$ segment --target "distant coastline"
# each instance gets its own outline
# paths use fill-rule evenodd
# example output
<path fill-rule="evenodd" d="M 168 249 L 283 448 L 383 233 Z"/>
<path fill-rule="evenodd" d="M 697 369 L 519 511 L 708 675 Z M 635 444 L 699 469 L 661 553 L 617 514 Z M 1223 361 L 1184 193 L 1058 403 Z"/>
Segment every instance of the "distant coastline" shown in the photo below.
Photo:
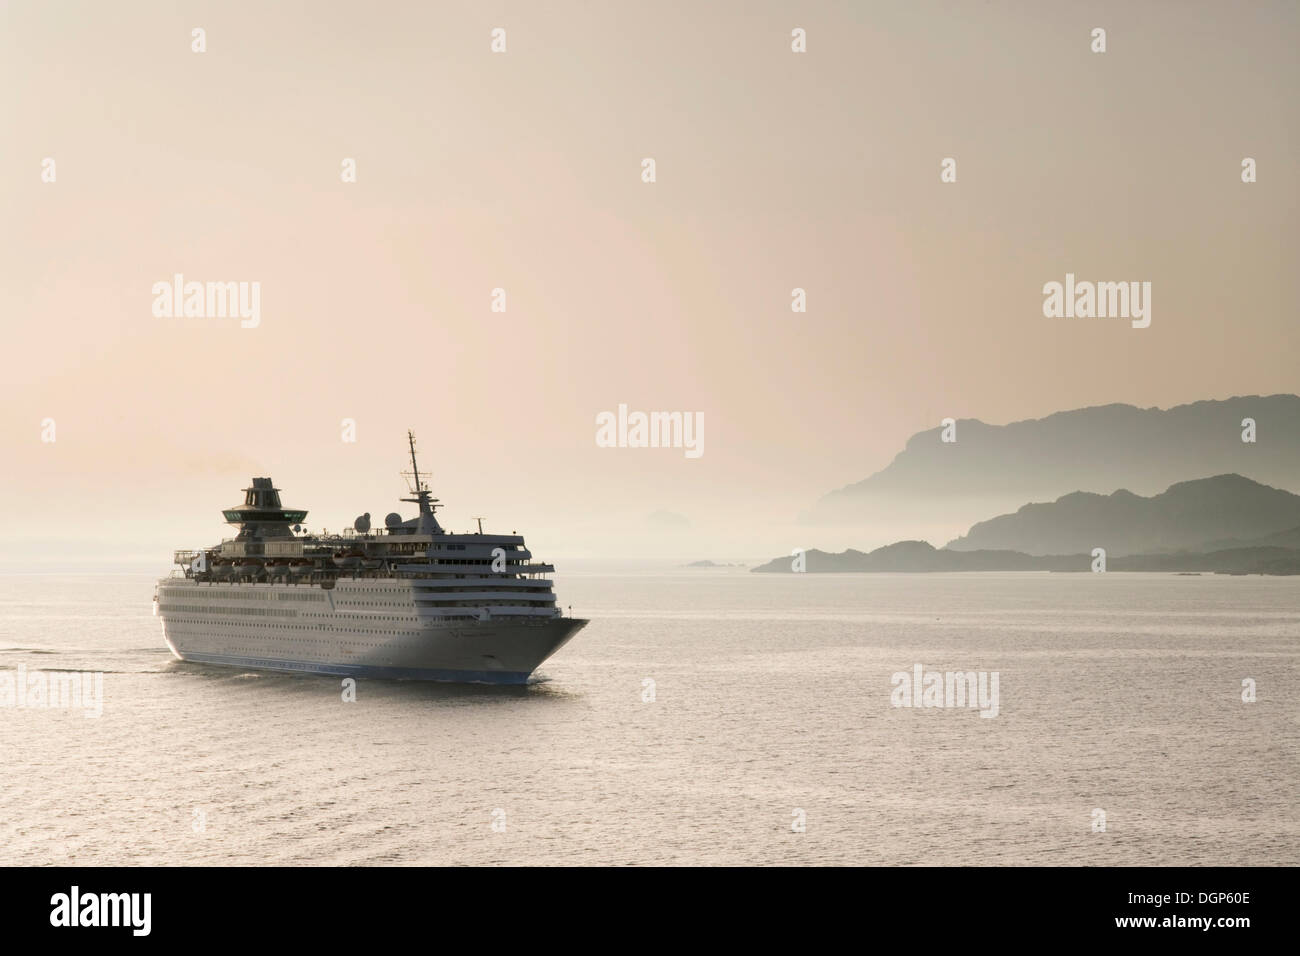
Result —
<path fill-rule="evenodd" d="M 1015 551 L 956 551 L 935 548 L 926 541 L 904 541 L 866 552 L 850 549 L 835 554 L 813 549 L 802 554 L 803 571 L 809 573 L 871 572 L 878 573 L 974 572 L 1009 571 L 1086 572 L 1092 571 L 1095 559 L 1091 554 L 1038 556 Z M 1227 549 L 1205 553 L 1184 552 L 1122 556 L 1110 559 L 1106 565 L 1106 571 L 1282 575 L 1300 575 L 1300 549 L 1267 546 Z M 795 573 L 796 558 L 783 556 L 751 569 L 759 573 Z"/>

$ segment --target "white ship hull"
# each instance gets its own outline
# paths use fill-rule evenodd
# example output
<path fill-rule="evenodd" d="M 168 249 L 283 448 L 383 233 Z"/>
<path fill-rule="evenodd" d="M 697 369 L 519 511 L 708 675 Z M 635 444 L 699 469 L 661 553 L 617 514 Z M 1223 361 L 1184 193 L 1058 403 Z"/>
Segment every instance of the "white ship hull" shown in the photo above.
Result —
<path fill-rule="evenodd" d="M 158 612 L 168 646 L 180 660 L 245 668 L 379 678 L 515 684 L 525 683 L 536 668 L 585 626 L 586 620 L 544 615 L 529 607 L 449 610 L 420 603 L 421 589 L 408 579 L 339 579 L 332 588 L 290 583 L 202 583 L 179 577 L 158 582 Z"/>

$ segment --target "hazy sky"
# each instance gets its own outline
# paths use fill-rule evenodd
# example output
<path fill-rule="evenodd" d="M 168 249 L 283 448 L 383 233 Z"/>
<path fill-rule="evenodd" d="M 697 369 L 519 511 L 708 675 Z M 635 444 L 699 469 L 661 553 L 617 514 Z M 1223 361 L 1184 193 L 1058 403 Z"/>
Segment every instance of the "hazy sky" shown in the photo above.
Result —
<path fill-rule="evenodd" d="M 398 3 L 168 2 L 0 3 L 0 310 L 7 360 L 0 390 L 7 524 L 0 560 L 11 568 L 25 550 L 148 555 L 213 542 L 251 475 L 270 475 L 317 529 L 396 509 L 407 427 L 415 429 L 448 525 L 524 532 L 540 556 L 768 557 L 794 548 L 884 542 L 799 529 L 794 518 L 822 494 L 884 468 L 909 435 L 951 415 L 1000 423 L 1109 401 L 1166 406 L 1199 399 L 1297 390 L 1298 4 L 1288 3 Z M 1083 279 L 1152 282 L 1152 322 L 1044 318 L 1042 286 L 1069 271 Z M 705 453 L 596 447 L 595 416 L 622 403 L 634 410 L 703 412 Z M 190 280 L 260 282 L 260 321 L 154 317 L 152 285 L 178 273 Z M 683 515 L 689 529 L 660 528 L 652 513 Z M 942 158 L 957 159 L 957 183 L 940 183 Z M 1257 160 L 1258 183 L 1241 183 L 1242 158 Z M 791 312 L 792 288 L 806 289 L 807 313 Z M 1090 51 L 1092 28 L 1107 30 L 1105 54 Z M 807 53 L 791 52 L 793 28 L 807 30 Z M 356 420 L 357 442 L 341 441 L 341 419 Z M 506 29 L 506 53 L 490 51 L 494 27 Z M 506 313 L 491 312 L 493 288 L 506 289 Z M 357 183 L 341 182 L 341 163 L 356 159 Z M 655 159 L 657 182 L 642 182 L 644 157 Z M 45 418 L 55 419 L 57 441 L 40 441 Z M 42 182 L 43 159 L 55 160 L 56 181 Z M 190 49 L 201 26 L 207 52 Z"/>

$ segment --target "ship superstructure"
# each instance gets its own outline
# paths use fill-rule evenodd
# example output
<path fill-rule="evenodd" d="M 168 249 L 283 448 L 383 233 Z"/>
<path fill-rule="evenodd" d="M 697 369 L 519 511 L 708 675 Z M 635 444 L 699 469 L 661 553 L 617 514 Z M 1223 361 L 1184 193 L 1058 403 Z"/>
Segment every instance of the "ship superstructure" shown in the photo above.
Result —
<path fill-rule="evenodd" d="M 225 520 L 239 529 L 236 536 L 208 549 L 175 552 L 178 571 L 159 582 L 155 599 L 168 646 L 182 660 L 249 668 L 386 678 L 503 683 L 526 683 L 534 670 L 588 623 L 562 614 L 551 583 L 552 565 L 534 562 L 522 536 L 477 532 L 457 535 L 443 529 L 435 516 L 440 505 L 418 472 L 414 435 L 408 433 L 411 462 L 411 495 L 401 500 L 417 504 L 417 516 L 406 521 L 397 513 L 387 515 L 384 529 L 372 530 L 369 513 L 357 518 L 351 531 L 334 535 L 304 533 L 305 511 L 285 508 L 270 478 L 253 478 L 242 503 L 224 511 Z"/>

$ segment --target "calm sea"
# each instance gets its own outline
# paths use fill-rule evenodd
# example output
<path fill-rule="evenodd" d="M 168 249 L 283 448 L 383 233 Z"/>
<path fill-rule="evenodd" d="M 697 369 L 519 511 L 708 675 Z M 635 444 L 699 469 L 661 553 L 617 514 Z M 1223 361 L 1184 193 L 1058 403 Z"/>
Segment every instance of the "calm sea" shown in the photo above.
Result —
<path fill-rule="evenodd" d="M 356 703 L 343 703 L 339 679 L 265 674 L 175 662 L 151 613 L 153 575 L 0 574 L 0 669 L 103 671 L 103 716 L 28 707 L 0 707 L 0 864 L 1300 864 L 1300 579 L 1113 574 L 755 575 L 738 568 L 559 575 L 556 590 L 590 625 L 523 689 L 361 681 Z M 974 708 L 892 708 L 892 673 L 934 669 L 999 673 L 999 715 L 982 719 Z M 1246 678 L 1255 681 L 1257 701 L 1241 700 Z"/>

